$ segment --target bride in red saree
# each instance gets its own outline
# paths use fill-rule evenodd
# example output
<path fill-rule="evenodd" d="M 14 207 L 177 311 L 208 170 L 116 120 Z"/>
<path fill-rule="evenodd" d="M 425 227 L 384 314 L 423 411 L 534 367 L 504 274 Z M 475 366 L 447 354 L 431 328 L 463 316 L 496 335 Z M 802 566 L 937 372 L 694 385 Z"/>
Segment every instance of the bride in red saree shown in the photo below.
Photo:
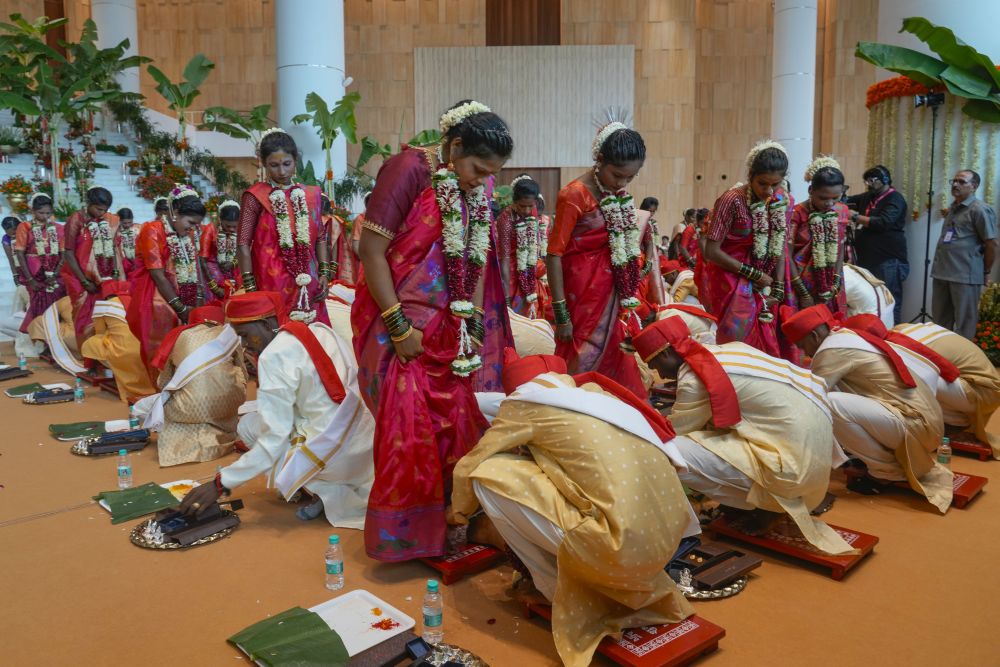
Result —
<path fill-rule="evenodd" d="M 324 304 L 332 274 L 326 231 L 321 219 L 321 193 L 318 187 L 301 185 L 294 182 L 298 149 L 291 136 L 276 127 L 264 133 L 258 145 L 258 155 L 267 175 L 267 182 L 257 182 L 244 193 L 240 203 L 241 215 L 237 236 L 237 257 L 244 289 L 279 292 L 284 300 L 288 317 L 293 321 L 330 323 Z"/>
<path fill-rule="evenodd" d="M 144 223 L 136 240 L 135 266 L 129 280 L 132 284 L 131 300 L 125 312 L 130 331 L 140 342 L 140 356 L 155 387 L 160 370 L 152 365 L 153 358 L 167 333 L 186 321 L 190 310 L 204 304 L 204 286 L 199 268 L 198 248 L 194 235 L 207 211 L 196 191 L 186 185 L 173 188 L 168 201 L 169 207 L 165 222 L 154 220 Z"/>
<path fill-rule="evenodd" d="M 439 150 L 407 147 L 386 161 L 379 173 L 366 212 L 360 246 L 362 272 L 351 313 L 361 392 L 376 421 L 374 444 L 375 480 L 369 499 L 365 528 L 366 551 L 370 557 L 387 562 L 444 555 L 452 472 L 457 461 L 476 444 L 488 425 L 478 407 L 473 391 L 501 391 L 500 373 L 504 347 L 513 345 L 501 281 L 489 204 L 493 179 L 511 153 L 514 143 L 504 122 L 479 102 L 463 101 L 441 116 L 443 142 Z"/>
<path fill-rule="evenodd" d="M 642 167 L 645 157 L 645 146 L 640 134 L 617 121 L 601 127 L 593 144 L 594 169 L 571 182 L 559 192 L 555 220 L 549 236 L 547 264 L 549 286 L 556 323 L 556 354 L 564 358 L 571 374 L 594 371 L 613 379 L 643 398 L 647 396 L 634 355 L 621 349 L 625 336 L 623 317 L 636 317 L 633 311 L 639 304 L 636 294 L 641 280 L 640 230 L 632 198 L 625 189 Z"/>
<path fill-rule="evenodd" d="M 778 335 L 778 304 L 786 303 L 787 247 L 786 238 L 788 223 L 794 204 L 781 186 L 788 168 L 788 159 L 783 147 L 775 142 L 762 142 L 753 148 L 747 158 L 748 183 L 732 188 L 718 198 L 714 206 L 704 248 L 704 264 L 699 291 L 704 290 L 703 302 L 718 319 L 718 344 L 740 341 L 774 356 L 795 360 L 798 356 L 793 346 Z"/>
<path fill-rule="evenodd" d="M 500 268 L 510 308 L 520 315 L 533 319 L 544 318 L 549 306 L 547 285 L 541 279 L 546 273 L 539 259 L 545 248 L 539 248 L 542 222 L 536 207 L 539 197 L 539 185 L 527 174 L 520 174 L 511 183 L 513 192 L 511 204 L 502 210 L 496 220 Z"/>

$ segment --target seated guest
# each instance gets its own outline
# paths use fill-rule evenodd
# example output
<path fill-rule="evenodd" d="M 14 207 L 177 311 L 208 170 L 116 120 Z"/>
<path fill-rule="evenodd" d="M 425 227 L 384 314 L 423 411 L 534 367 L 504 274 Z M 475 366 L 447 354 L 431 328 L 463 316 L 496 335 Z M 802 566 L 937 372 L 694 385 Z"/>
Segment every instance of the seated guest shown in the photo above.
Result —
<path fill-rule="evenodd" d="M 698 291 L 694 281 L 694 272 L 689 269 L 683 268 L 679 260 L 667 260 L 661 258 L 660 265 L 660 271 L 663 278 L 664 288 L 669 298 L 665 300 L 670 303 L 698 303 Z"/>
<path fill-rule="evenodd" d="M 894 312 L 895 300 L 886 283 L 876 277 L 866 269 L 845 262 L 844 267 L 844 291 L 846 296 L 847 316 L 852 316 L 865 313 L 877 315 L 887 327 L 892 327 L 895 323 Z"/>
<path fill-rule="evenodd" d="M 833 439 L 831 416 L 822 380 L 781 359 L 771 357 L 741 342 L 705 347 L 695 341 L 681 319 L 673 317 L 655 322 L 633 338 L 637 353 L 663 377 L 677 380 L 677 396 L 670 419 L 679 436 L 674 441 L 688 467 L 678 473 L 683 484 L 740 513 L 746 531 L 761 534 L 786 512 L 811 544 L 829 554 L 849 553 L 852 549 L 832 528 L 810 516 L 810 511 L 824 501 L 832 467 L 848 461 Z"/>
<path fill-rule="evenodd" d="M 788 338 L 812 358 L 812 373 L 825 379 L 833 420 L 834 436 L 842 447 L 860 460 L 862 469 L 848 469 L 848 488 L 865 493 L 878 493 L 878 483 L 906 482 L 942 512 L 947 511 L 952 499 L 952 473 L 935 461 L 934 453 L 941 441 L 944 429 L 941 408 L 935 396 L 937 370 L 927 361 L 864 331 L 841 328 L 825 305 L 817 305 L 795 313 L 784 308 L 782 330 Z M 921 368 L 918 374 L 911 373 L 910 368 Z"/>
<path fill-rule="evenodd" d="M 508 546 L 525 565 L 538 591 L 553 604 L 552 629 L 556 647 L 564 665 L 588 666 L 600 640 L 627 627 L 678 622 L 694 612 L 662 567 L 675 552 L 682 537 L 699 532 L 673 464 L 663 450 L 673 434 L 667 421 L 623 387 L 592 372 L 575 379 L 565 375 L 566 363 L 557 356 L 533 356 L 504 365 L 503 386 L 508 395 L 490 429 L 454 469 L 453 518 L 465 524 L 481 505 Z"/>
<path fill-rule="evenodd" d="M 889 335 L 888 340 L 928 358 L 936 364 L 940 361 L 929 355 L 925 347 L 957 368 L 958 378 L 949 383 L 943 370 L 936 389 L 937 399 L 941 405 L 945 424 L 960 428 L 970 428 L 977 438 L 991 446 L 995 458 L 1000 459 L 1000 436 L 987 430 L 987 426 L 992 416 L 1000 405 L 1000 374 L 979 346 L 964 337 L 933 323 L 899 324 Z"/>
<path fill-rule="evenodd" d="M 687 304 L 670 304 L 660 308 L 656 315 L 656 320 L 663 320 L 672 317 L 679 317 L 686 325 L 692 338 L 703 345 L 707 344 L 716 345 L 717 318 L 709 313 L 701 305 Z"/>
<path fill-rule="evenodd" d="M 138 340 L 129 329 L 125 314 L 130 300 L 128 282 L 108 280 L 101 284 L 101 299 L 95 302 L 93 313 L 94 335 L 85 341 L 81 349 L 82 356 L 98 361 L 112 370 L 121 401 L 130 401 L 157 393 L 141 360 Z"/>
<path fill-rule="evenodd" d="M 78 375 L 87 371 L 79 354 L 73 316 L 73 302 L 69 296 L 64 296 L 51 306 L 39 317 L 34 318 L 28 328 L 28 335 L 35 341 L 41 341 L 47 347 L 53 361 L 70 375 Z"/>
<path fill-rule="evenodd" d="M 203 306 L 192 310 L 187 324 L 176 328 L 167 334 L 152 361 L 153 366 L 161 370 L 158 382 L 161 391 L 158 407 L 154 407 L 146 424 L 149 428 L 158 427 L 159 433 L 157 443 L 159 463 L 163 467 L 198 461 L 210 461 L 229 454 L 238 438 L 236 431 L 239 407 L 245 402 L 247 379 L 239 337 L 232 327 L 224 324 L 224 313 L 220 307 Z"/>
<path fill-rule="evenodd" d="M 258 355 L 257 412 L 241 419 L 238 433 L 251 450 L 220 471 L 214 484 L 205 484 L 188 493 L 180 509 L 195 514 L 224 494 L 261 474 L 268 474 L 268 486 L 277 488 L 288 501 L 303 489 L 317 499 L 297 512 L 300 519 L 312 519 L 324 512 L 332 526 L 362 529 L 374 474 L 372 453 L 374 421 L 362 401 L 357 384 L 357 369 L 351 345 L 322 323 L 285 322 L 279 329 L 279 318 L 286 319 L 282 296 L 273 292 L 256 292 L 233 296 L 226 304 L 226 318 L 241 338 L 246 349 Z"/>

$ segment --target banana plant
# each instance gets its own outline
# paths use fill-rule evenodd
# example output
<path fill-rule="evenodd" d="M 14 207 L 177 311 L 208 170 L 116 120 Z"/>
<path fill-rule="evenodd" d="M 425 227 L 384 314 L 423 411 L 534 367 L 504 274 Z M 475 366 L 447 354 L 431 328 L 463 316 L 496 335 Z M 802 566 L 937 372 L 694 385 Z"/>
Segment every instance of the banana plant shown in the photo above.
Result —
<path fill-rule="evenodd" d="M 208 107 L 203 113 L 203 121 L 198 125 L 198 129 L 219 132 L 238 139 L 248 140 L 256 146 L 262 133 L 273 125 L 273 121 L 268 117 L 271 109 L 271 104 L 263 104 L 255 107 L 246 115 L 234 109 L 222 106 Z"/>
<path fill-rule="evenodd" d="M 185 67 L 182 74 L 183 80 L 176 83 L 172 82 L 160 69 L 152 65 L 147 66 L 147 70 L 156 82 L 156 90 L 164 99 L 171 110 L 177 113 L 179 125 L 178 130 L 178 138 L 181 145 L 186 144 L 186 112 L 200 94 L 199 89 L 215 66 L 213 62 L 200 53 L 192 57 Z"/>
<path fill-rule="evenodd" d="M 357 144 L 355 108 L 362 97 L 356 92 L 345 95 L 331 108 L 317 92 L 310 92 L 305 99 L 306 113 L 298 114 L 291 119 L 294 124 L 311 123 L 319 135 L 325 155 L 326 168 L 323 182 L 325 194 L 333 200 L 334 194 L 333 188 L 334 184 L 333 174 L 332 147 L 337 137 L 342 135 L 348 143 Z"/>
<path fill-rule="evenodd" d="M 967 100 L 961 110 L 966 114 L 983 122 L 1000 123 L 1000 74 L 991 59 L 959 39 L 952 30 L 934 24 L 922 17 L 904 18 L 900 32 L 911 33 L 927 45 L 938 58 L 910 49 L 892 45 L 868 42 L 858 42 L 855 56 L 880 67 L 905 76 L 929 88 L 944 86 L 952 95 Z"/>
<path fill-rule="evenodd" d="M 46 61 L 56 63 L 66 62 L 64 56 L 56 50 L 47 45 L 45 35 L 51 30 L 66 24 L 68 19 L 59 19 L 50 21 L 45 17 L 41 17 L 30 23 L 20 14 L 16 13 L 9 16 L 10 22 L 0 22 L 0 107 L 9 108 L 28 116 L 38 116 L 37 107 L 33 102 L 35 86 L 33 75 L 39 64 Z"/>

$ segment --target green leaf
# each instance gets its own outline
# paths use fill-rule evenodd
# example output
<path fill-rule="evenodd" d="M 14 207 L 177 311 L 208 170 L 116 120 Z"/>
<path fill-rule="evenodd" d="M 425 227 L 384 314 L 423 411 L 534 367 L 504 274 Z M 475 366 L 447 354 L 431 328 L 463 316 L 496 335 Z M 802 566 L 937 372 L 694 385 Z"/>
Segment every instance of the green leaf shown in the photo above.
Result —
<path fill-rule="evenodd" d="M 388 157 L 392 154 L 391 147 L 387 144 L 383 145 L 378 142 L 369 136 L 364 136 L 361 141 L 361 151 L 354 169 L 360 171 L 374 156 Z"/>
<path fill-rule="evenodd" d="M 167 76 L 158 68 L 152 65 L 148 65 L 147 70 L 159 87 L 164 89 L 173 87 L 173 84 Z"/>
<path fill-rule="evenodd" d="M 188 63 L 185 68 L 182 75 L 192 86 L 196 88 L 201 86 L 216 65 L 204 55 L 200 53 L 194 56 Z"/>
<path fill-rule="evenodd" d="M 936 25 L 921 17 L 910 17 L 903 20 L 903 25 L 900 32 L 909 32 L 922 41 L 947 64 L 959 67 L 989 82 L 994 91 L 1000 91 L 1000 72 L 996 68 L 991 58 L 981 53 L 956 37 L 953 31 L 948 28 Z"/>
<path fill-rule="evenodd" d="M 408 145 L 416 147 L 422 147 L 431 146 L 440 143 L 441 139 L 441 132 L 437 129 L 432 129 L 423 130 L 410 139 L 407 143 Z"/>
<path fill-rule="evenodd" d="M 32 100 L 17 94 L 10 92 L 0 92 L 0 107 L 13 109 L 23 114 L 31 116 L 36 116 L 41 114 L 41 110 Z"/>
<path fill-rule="evenodd" d="M 931 56 L 908 48 L 884 44 L 868 42 L 859 42 L 856 47 L 855 56 L 877 66 L 908 77 L 930 89 L 941 84 L 941 73 L 948 67 L 945 63 Z"/>
<path fill-rule="evenodd" d="M 305 113 L 295 115 L 291 120 L 294 125 L 302 124 L 311 121 L 313 117 L 312 114 Z"/>
<path fill-rule="evenodd" d="M 991 123 L 1000 123 L 1000 104 L 978 99 L 967 100 L 962 109 L 965 114 L 980 121 Z"/>

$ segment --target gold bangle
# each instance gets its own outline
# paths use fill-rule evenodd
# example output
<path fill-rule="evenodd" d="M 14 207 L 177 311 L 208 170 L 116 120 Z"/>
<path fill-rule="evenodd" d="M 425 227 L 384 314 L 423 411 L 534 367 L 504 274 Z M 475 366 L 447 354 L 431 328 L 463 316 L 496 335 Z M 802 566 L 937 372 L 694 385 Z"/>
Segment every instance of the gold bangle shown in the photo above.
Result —
<path fill-rule="evenodd" d="M 414 332 L 414 328 L 411 324 L 404 333 L 398 336 L 390 336 L 392 342 L 397 343 L 403 342 L 405 340 Z"/>
<path fill-rule="evenodd" d="M 381 313 L 381 317 L 384 319 L 388 316 L 400 310 L 401 310 L 402 306 L 400 302 L 397 302 L 395 305 L 386 310 Z"/>

